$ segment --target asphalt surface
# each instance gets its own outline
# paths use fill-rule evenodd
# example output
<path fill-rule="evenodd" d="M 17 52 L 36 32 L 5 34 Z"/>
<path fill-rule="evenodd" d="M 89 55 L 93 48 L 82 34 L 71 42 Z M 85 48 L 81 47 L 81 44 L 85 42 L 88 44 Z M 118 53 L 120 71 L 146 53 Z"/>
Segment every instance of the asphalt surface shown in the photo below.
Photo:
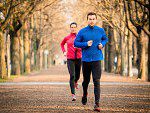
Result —
<path fill-rule="evenodd" d="M 82 81 L 82 73 L 79 83 L 79 88 L 76 92 L 77 100 L 74 102 L 71 101 L 71 95 L 68 81 L 69 77 L 66 66 L 54 66 L 47 70 L 41 71 L 40 73 L 36 72 L 29 75 L 22 76 L 6 83 L 0 83 L 0 113 L 18 113 L 22 112 L 29 113 L 96 113 L 93 111 L 94 99 L 92 79 L 88 89 L 88 100 L 87 105 L 81 105 L 82 89 L 81 85 Z M 135 78 L 123 77 L 118 76 L 113 74 L 103 73 L 101 81 L 101 101 L 100 103 L 101 113 L 150 113 L 150 83 L 137 80 Z"/>

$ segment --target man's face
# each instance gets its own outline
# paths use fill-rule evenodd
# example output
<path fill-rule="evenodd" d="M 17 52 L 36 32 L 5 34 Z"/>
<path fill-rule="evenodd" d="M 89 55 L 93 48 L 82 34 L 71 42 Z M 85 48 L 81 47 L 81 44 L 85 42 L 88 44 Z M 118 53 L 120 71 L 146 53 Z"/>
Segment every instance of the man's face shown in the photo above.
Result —
<path fill-rule="evenodd" d="M 77 32 L 77 28 L 76 24 L 72 24 L 70 27 L 71 33 L 76 33 Z"/>
<path fill-rule="evenodd" d="M 88 20 L 88 25 L 92 26 L 92 27 L 96 24 L 97 20 L 95 15 L 89 15 L 88 18 L 87 22 Z"/>

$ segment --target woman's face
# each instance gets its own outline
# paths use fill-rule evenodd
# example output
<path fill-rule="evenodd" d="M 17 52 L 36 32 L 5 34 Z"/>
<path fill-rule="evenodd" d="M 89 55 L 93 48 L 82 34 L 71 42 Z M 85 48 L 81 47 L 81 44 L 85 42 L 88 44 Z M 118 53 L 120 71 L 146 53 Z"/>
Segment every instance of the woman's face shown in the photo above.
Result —
<path fill-rule="evenodd" d="M 76 33 L 77 32 L 77 28 L 76 24 L 72 24 L 70 27 L 71 33 Z"/>

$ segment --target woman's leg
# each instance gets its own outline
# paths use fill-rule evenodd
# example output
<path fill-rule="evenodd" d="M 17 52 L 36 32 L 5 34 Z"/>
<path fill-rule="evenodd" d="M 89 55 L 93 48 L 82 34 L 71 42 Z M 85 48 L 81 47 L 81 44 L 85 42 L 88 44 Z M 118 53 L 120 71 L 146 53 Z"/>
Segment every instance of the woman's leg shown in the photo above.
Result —
<path fill-rule="evenodd" d="M 80 77 L 81 65 L 81 59 L 76 59 L 75 62 L 75 83 L 77 83 Z"/>
<path fill-rule="evenodd" d="M 72 95 L 73 94 L 75 94 L 75 87 L 74 89 L 75 85 L 74 87 L 75 83 L 74 85 L 75 79 L 75 61 L 73 60 L 67 59 L 67 65 L 70 76 L 70 81 L 69 81 Z"/>

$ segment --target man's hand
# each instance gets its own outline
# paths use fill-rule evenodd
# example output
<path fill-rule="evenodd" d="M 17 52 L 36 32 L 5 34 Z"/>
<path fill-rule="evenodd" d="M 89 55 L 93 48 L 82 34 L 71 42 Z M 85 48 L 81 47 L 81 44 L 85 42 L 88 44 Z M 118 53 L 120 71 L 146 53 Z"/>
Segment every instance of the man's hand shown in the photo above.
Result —
<path fill-rule="evenodd" d="M 87 42 L 88 46 L 92 46 L 93 42 L 93 40 L 90 40 Z"/>
<path fill-rule="evenodd" d="M 65 52 L 63 53 L 66 58 L 66 54 L 68 53 Z"/>
<path fill-rule="evenodd" d="M 101 50 L 103 47 L 104 46 L 100 43 L 98 46 L 98 50 L 99 48 Z"/>

